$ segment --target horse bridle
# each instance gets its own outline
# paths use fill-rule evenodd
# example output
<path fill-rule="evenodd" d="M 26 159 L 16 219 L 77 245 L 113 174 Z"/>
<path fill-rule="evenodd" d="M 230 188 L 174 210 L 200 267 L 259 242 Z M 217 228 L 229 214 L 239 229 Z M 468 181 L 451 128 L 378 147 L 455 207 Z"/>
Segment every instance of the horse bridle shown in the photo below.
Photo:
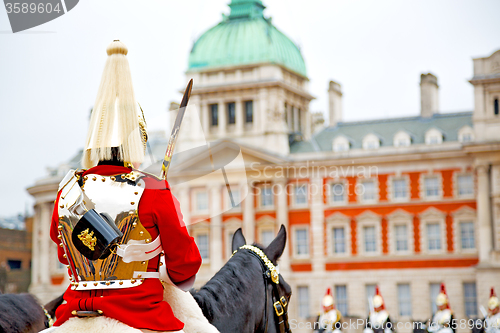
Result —
<path fill-rule="evenodd" d="M 268 319 L 267 315 L 268 311 L 268 285 L 271 284 L 273 289 L 272 296 L 273 307 L 276 319 L 277 332 L 282 333 L 291 333 L 288 321 L 288 301 L 285 295 L 280 295 L 278 288 L 280 275 L 277 270 L 277 269 L 262 250 L 252 245 L 243 245 L 233 252 L 233 256 L 238 250 L 249 250 L 250 254 L 257 258 L 262 268 L 264 277 L 265 295 L 265 303 L 264 316 L 265 320 L 264 327 L 264 332 L 267 333 L 268 329 Z"/>

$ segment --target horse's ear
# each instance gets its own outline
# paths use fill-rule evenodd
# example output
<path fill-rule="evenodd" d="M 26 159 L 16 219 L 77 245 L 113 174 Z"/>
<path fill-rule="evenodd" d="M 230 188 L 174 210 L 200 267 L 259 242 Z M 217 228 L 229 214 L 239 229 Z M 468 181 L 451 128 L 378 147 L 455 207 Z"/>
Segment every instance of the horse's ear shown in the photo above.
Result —
<path fill-rule="evenodd" d="M 274 263 L 276 263 L 283 253 L 286 243 L 287 236 L 286 233 L 286 228 L 282 224 L 280 230 L 276 237 L 269 245 L 265 250 L 265 252 L 270 260 Z"/>
<path fill-rule="evenodd" d="M 234 234 L 233 236 L 232 243 L 232 252 L 236 251 L 237 250 L 242 246 L 246 244 L 246 241 L 244 236 L 243 236 L 241 228 L 238 228 Z"/>

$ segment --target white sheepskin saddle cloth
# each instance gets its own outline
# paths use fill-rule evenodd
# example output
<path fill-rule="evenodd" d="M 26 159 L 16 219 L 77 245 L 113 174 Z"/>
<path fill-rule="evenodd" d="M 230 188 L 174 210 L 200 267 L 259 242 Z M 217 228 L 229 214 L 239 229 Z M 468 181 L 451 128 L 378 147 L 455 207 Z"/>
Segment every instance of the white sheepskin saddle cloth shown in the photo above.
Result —
<path fill-rule="evenodd" d="M 185 324 L 183 331 L 178 331 L 175 333 L 220 333 L 213 325 L 212 326 L 204 316 L 198 304 L 189 292 L 185 292 L 169 284 L 165 284 L 164 295 L 164 300 L 171 305 L 174 315 Z M 116 320 L 108 317 L 81 318 L 72 318 L 67 321 L 61 326 L 42 331 L 45 333 L 137 333 L 158 333 L 155 331 L 135 329 Z"/>

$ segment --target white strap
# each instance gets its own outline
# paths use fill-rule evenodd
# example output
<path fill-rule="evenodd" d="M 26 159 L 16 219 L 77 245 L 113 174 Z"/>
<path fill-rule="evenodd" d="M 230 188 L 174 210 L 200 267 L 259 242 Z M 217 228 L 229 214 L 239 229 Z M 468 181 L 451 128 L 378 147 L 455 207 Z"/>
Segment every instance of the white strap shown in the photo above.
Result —
<path fill-rule="evenodd" d="M 126 244 L 122 244 L 117 247 L 117 254 L 122 258 L 123 262 L 128 263 L 135 261 L 144 261 L 149 260 L 155 257 L 162 252 L 161 240 L 159 236 L 152 242 L 146 244 L 144 240 L 141 241 L 131 240 Z"/>
<path fill-rule="evenodd" d="M 134 271 L 133 276 L 134 279 L 147 278 L 154 278 L 159 279 L 160 275 L 159 272 L 148 272 L 138 271 Z"/>

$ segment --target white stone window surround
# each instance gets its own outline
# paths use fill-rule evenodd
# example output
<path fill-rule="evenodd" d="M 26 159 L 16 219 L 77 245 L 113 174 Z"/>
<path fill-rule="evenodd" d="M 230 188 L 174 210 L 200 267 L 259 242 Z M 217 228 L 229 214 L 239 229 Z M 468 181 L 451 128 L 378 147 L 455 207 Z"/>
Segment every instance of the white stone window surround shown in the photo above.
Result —
<path fill-rule="evenodd" d="M 202 258 L 202 264 L 209 264 L 210 262 L 210 258 L 211 254 L 210 249 L 210 241 L 211 243 L 210 234 L 210 223 L 206 221 L 202 221 L 202 222 L 197 223 L 190 228 L 189 232 L 190 236 L 194 238 L 197 242 L 198 236 L 203 235 L 207 235 L 208 245 L 207 243 L 208 253 L 208 258 Z"/>
<path fill-rule="evenodd" d="M 443 142 L 443 132 L 435 128 L 430 128 L 425 134 L 425 142 L 427 145 L 440 144 Z"/>
<path fill-rule="evenodd" d="M 381 221 L 381 216 L 378 215 L 370 211 L 366 211 L 357 217 L 356 216 L 357 226 L 357 246 L 359 254 L 363 256 L 378 256 L 382 254 L 382 244 Z M 364 232 L 366 227 L 375 227 L 376 251 L 370 252 L 365 251 L 365 236 Z"/>
<path fill-rule="evenodd" d="M 209 214 L 210 201 L 210 197 L 208 189 L 200 187 L 196 187 L 198 188 L 192 188 L 191 191 L 191 200 L 192 204 L 191 209 L 193 217 L 194 216 L 204 215 Z M 200 195 L 206 195 L 207 205 L 206 204 L 206 209 L 198 209 L 198 200 Z"/>
<path fill-rule="evenodd" d="M 411 187 L 411 183 L 410 178 L 408 174 L 405 174 L 401 175 L 391 175 L 388 177 L 387 190 L 388 198 L 393 202 L 408 202 L 410 199 Z M 395 198 L 394 191 L 394 180 L 405 180 L 406 182 L 406 197 L 402 198 L 404 197 Z"/>
<path fill-rule="evenodd" d="M 335 152 L 345 152 L 350 150 L 350 142 L 348 138 L 342 135 L 339 135 L 333 139 L 332 144 L 332 150 Z"/>
<path fill-rule="evenodd" d="M 393 143 L 394 147 L 409 147 L 411 144 L 411 136 L 406 131 L 402 130 L 400 130 L 394 135 L 393 139 Z"/>
<path fill-rule="evenodd" d="M 421 252 L 425 254 L 442 254 L 447 252 L 446 231 L 446 225 L 445 221 L 446 217 L 446 213 L 440 211 L 434 207 L 430 207 L 419 215 L 420 219 L 420 228 L 421 248 Z M 428 230 L 426 226 L 430 224 L 439 224 L 440 238 L 441 248 L 438 250 L 429 250 L 427 232 Z"/>
<path fill-rule="evenodd" d="M 327 255 L 330 257 L 347 257 L 351 255 L 351 228 L 350 223 L 351 219 L 347 216 L 338 212 L 337 212 L 327 217 L 326 222 L 326 235 Z M 334 235 L 333 228 L 344 228 L 345 246 L 345 253 L 334 253 Z"/>
<path fill-rule="evenodd" d="M 478 253 L 479 237 L 478 227 L 477 222 L 477 212 L 473 209 L 468 206 L 464 206 L 451 214 L 453 219 L 453 229 L 454 253 L 473 254 Z M 461 228 L 461 223 L 465 222 L 472 222 L 474 226 L 474 236 L 475 248 L 467 249 L 462 249 Z"/>
<path fill-rule="evenodd" d="M 455 172 L 453 175 L 453 187 L 454 195 L 456 198 L 465 199 L 474 199 L 475 197 L 475 184 L 476 186 L 474 174 L 471 172 Z M 462 194 L 462 196 L 459 192 L 459 177 L 462 176 L 471 176 L 472 178 L 472 193 L 470 194 Z"/>
<path fill-rule="evenodd" d="M 309 194 L 309 185 L 307 182 L 301 181 L 297 181 L 299 182 L 294 182 L 289 185 L 291 185 L 290 202 L 292 208 L 305 208 L 309 206 L 309 199 L 310 201 Z M 296 193 L 297 187 L 301 187 L 299 186 L 305 186 L 306 203 L 297 203 L 296 200 L 297 198 Z"/>
<path fill-rule="evenodd" d="M 310 250 L 311 244 L 311 238 L 308 224 L 301 224 L 299 225 L 294 225 L 292 226 L 293 248 L 293 258 L 296 259 L 309 259 L 311 255 L 311 248 Z M 307 254 L 298 254 L 297 233 L 300 230 L 304 230 L 306 231 L 307 243 Z"/>
<path fill-rule="evenodd" d="M 427 201 L 432 201 L 439 200 L 442 198 L 443 194 L 443 184 L 442 175 L 439 171 L 435 173 L 431 172 L 424 174 L 420 174 L 419 183 L 420 194 L 420 198 Z M 433 196 L 427 196 L 426 179 L 429 178 L 437 178 L 438 190 L 438 194 Z"/>
<path fill-rule="evenodd" d="M 355 187 L 356 190 L 358 194 L 357 196 L 358 198 L 358 202 L 365 204 L 373 204 L 378 202 L 379 200 L 379 185 L 378 178 L 359 178 Z M 363 183 L 373 182 L 374 186 L 374 198 L 372 199 L 364 199 L 363 190 L 362 192 L 361 187 L 365 184 Z"/>
<path fill-rule="evenodd" d="M 337 179 L 328 180 L 328 201 L 329 205 L 334 206 L 342 206 L 347 204 L 348 200 L 348 183 L 346 179 L 335 178 Z M 334 201 L 334 195 L 332 191 L 332 186 L 336 184 L 340 184 L 343 185 L 343 200 L 341 201 Z"/>
<path fill-rule="evenodd" d="M 389 253 L 392 255 L 411 255 L 414 251 L 414 236 L 413 215 L 409 213 L 402 209 L 398 209 L 393 212 L 387 216 L 388 226 L 388 239 Z M 407 235 L 408 249 L 405 251 L 398 251 L 396 244 L 396 226 L 400 225 L 405 225 L 407 228 Z"/>
<path fill-rule="evenodd" d="M 372 133 L 368 134 L 362 139 L 362 145 L 363 149 L 367 150 L 374 149 L 378 149 L 380 146 L 381 145 L 380 138 L 376 135 Z"/>
<path fill-rule="evenodd" d="M 265 215 L 258 219 L 255 223 L 257 240 L 255 240 L 259 243 L 262 243 L 262 232 L 267 231 L 272 231 L 274 235 L 275 234 L 276 234 L 275 230 L 276 220 L 270 216 L 269 215 Z"/>
<path fill-rule="evenodd" d="M 468 125 L 464 125 L 458 132 L 458 138 L 459 142 L 465 143 L 466 142 L 473 142 L 475 138 L 474 134 L 474 130 Z"/>

